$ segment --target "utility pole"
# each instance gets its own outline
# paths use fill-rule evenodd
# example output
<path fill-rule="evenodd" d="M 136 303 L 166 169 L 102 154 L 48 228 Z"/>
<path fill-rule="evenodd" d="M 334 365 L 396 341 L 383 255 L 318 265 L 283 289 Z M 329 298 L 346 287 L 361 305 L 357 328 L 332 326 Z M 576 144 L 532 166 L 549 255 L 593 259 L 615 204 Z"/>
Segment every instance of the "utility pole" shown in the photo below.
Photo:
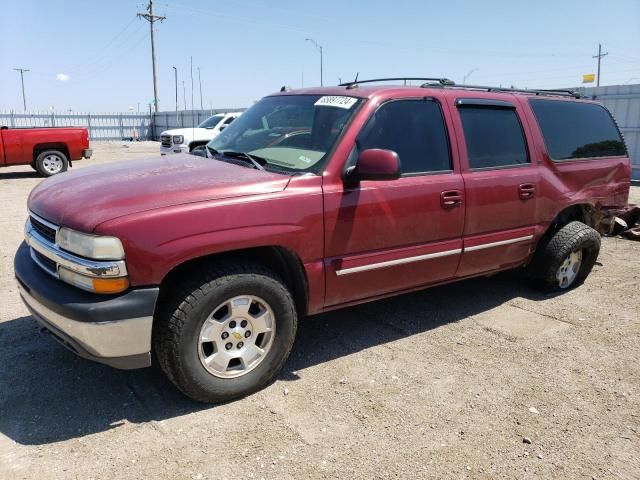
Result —
<path fill-rule="evenodd" d="M 158 112 L 157 80 L 156 71 L 155 44 L 154 29 L 153 24 L 157 21 L 163 22 L 167 17 L 153 15 L 153 1 L 149 0 L 147 8 L 148 13 L 138 13 L 136 17 L 142 18 L 148 21 L 150 26 L 151 49 L 152 55 L 153 86 L 154 94 L 154 106 L 155 112 Z"/>
<path fill-rule="evenodd" d="M 183 93 L 183 98 L 184 108 L 185 112 L 187 110 L 186 97 L 185 81 L 183 80 L 182 79 Z"/>
<path fill-rule="evenodd" d="M 608 55 L 608 52 L 604 53 L 602 53 L 601 44 L 599 44 L 598 53 L 597 55 L 593 56 L 593 58 L 597 58 L 598 61 L 597 66 L 597 87 L 601 86 L 600 85 L 600 79 L 601 61 L 602 57 Z"/>
<path fill-rule="evenodd" d="M 193 69 L 193 59 L 191 55 L 190 60 L 190 70 L 191 90 L 191 107 L 192 113 L 194 109 L 194 90 Z M 194 123 L 193 113 L 192 114 L 191 119 L 192 123 L 192 127 Z"/>
<path fill-rule="evenodd" d="M 310 38 L 306 38 L 305 40 L 313 43 L 315 47 L 319 50 L 320 56 L 320 85 L 322 88 L 323 84 L 323 47 L 317 43 L 314 39 Z"/>
<path fill-rule="evenodd" d="M 201 76 L 200 67 L 198 67 L 198 74 L 199 84 L 200 100 L 200 104 L 201 110 L 204 110 L 203 103 L 202 93 L 202 89 Z"/>
<path fill-rule="evenodd" d="M 25 113 L 26 111 L 26 100 L 24 84 L 24 73 L 30 71 L 29 69 L 21 68 L 14 68 L 14 70 L 20 73 L 22 90 L 23 102 L 23 107 Z"/>
<path fill-rule="evenodd" d="M 176 123 L 178 120 L 178 86 L 177 73 L 177 69 L 174 65 L 173 67 L 174 71 L 175 87 L 175 99 L 176 119 Z"/>

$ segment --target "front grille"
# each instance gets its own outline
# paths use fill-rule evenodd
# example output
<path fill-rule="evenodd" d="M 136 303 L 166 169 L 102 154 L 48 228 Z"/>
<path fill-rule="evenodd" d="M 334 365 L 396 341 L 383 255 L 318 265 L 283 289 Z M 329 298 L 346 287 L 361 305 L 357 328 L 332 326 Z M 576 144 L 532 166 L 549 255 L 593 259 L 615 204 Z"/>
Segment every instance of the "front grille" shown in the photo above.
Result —
<path fill-rule="evenodd" d="M 52 243 L 55 243 L 56 230 L 46 225 L 38 220 L 34 216 L 30 216 L 30 221 L 33 228 L 35 230 L 43 237 L 48 240 Z"/>
<path fill-rule="evenodd" d="M 41 267 L 53 274 L 57 274 L 57 263 L 54 261 L 48 258 L 36 251 L 36 250 L 32 249 L 33 254 L 37 260 Z"/>
<path fill-rule="evenodd" d="M 164 147 L 171 147 L 171 136 L 167 135 L 161 135 L 161 145 Z"/>

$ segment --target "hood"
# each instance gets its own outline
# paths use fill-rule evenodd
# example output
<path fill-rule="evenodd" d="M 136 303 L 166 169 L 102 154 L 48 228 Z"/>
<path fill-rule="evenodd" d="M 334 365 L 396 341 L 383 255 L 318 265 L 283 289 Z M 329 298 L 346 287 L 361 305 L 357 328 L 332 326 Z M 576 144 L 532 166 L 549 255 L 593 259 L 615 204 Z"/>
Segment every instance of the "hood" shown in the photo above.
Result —
<path fill-rule="evenodd" d="M 213 129 L 210 129 L 194 127 L 192 128 L 184 128 L 167 130 L 162 132 L 161 135 L 172 135 L 170 136 L 178 135 L 182 135 L 188 138 L 195 138 L 193 137 L 212 135 Z"/>
<path fill-rule="evenodd" d="M 31 193 L 28 201 L 29 209 L 50 222 L 90 233 L 98 225 L 108 220 L 135 213 L 166 207 L 195 202 L 277 192 L 284 190 L 291 176 L 262 171 L 188 154 L 177 154 L 142 160 L 131 160 L 92 167 L 83 168 L 77 171 L 59 174 L 41 182 Z"/>

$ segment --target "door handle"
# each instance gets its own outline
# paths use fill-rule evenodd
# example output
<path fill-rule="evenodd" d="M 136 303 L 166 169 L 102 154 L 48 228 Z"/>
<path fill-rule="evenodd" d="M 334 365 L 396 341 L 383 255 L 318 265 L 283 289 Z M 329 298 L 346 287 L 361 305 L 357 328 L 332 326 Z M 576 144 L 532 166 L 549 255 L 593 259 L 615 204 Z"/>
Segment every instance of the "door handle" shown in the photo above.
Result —
<path fill-rule="evenodd" d="M 458 190 L 449 190 L 442 192 L 440 197 L 441 201 L 441 207 L 447 209 L 458 207 L 462 204 L 462 193 Z"/>
<path fill-rule="evenodd" d="M 518 188 L 519 196 L 519 198 L 525 200 L 531 198 L 535 195 L 535 184 L 526 183 L 524 184 L 520 184 Z"/>

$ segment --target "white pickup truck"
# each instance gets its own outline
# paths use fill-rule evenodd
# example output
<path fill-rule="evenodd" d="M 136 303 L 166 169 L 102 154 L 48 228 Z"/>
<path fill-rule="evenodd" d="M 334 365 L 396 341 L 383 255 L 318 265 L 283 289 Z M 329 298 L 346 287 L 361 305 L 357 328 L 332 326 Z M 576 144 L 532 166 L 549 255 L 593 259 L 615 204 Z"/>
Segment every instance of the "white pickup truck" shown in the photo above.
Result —
<path fill-rule="evenodd" d="M 211 116 L 196 127 L 184 128 L 167 130 L 162 132 L 160 138 L 161 142 L 160 151 L 161 155 L 171 154 L 185 152 L 189 152 L 195 147 L 206 144 L 218 135 L 222 130 L 239 116 L 243 112 L 231 112 L 227 113 L 222 113 Z"/>

